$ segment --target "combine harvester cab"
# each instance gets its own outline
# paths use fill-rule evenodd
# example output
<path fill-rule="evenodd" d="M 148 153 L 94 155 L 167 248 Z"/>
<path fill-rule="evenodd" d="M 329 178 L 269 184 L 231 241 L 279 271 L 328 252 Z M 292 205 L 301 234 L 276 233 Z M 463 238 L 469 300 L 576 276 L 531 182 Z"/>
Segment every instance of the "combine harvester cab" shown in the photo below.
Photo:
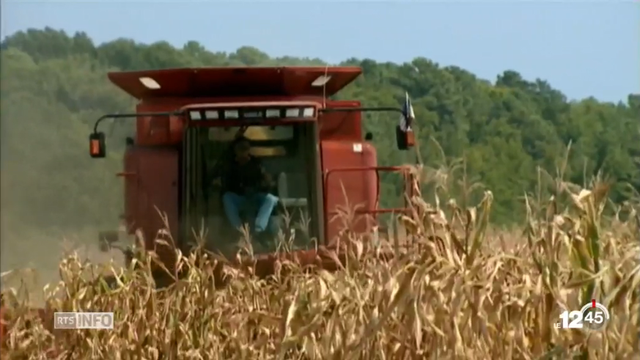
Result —
<path fill-rule="evenodd" d="M 407 150 L 413 146 L 413 110 L 407 94 L 403 106 L 387 108 L 363 108 L 359 101 L 336 101 L 329 98 L 360 76 L 361 69 L 356 67 L 282 67 L 277 68 L 192 68 L 109 73 L 108 77 L 118 87 L 139 100 L 135 114 L 106 114 L 96 121 L 94 131 L 90 136 L 90 156 L 102 159 L 106 154 L 105 136 L 98 128 L 105 119 L 131 119 L 136 121 L 136 136 L 127 141 L 123 171 L 117 174 L 125 181 L 125 210 L 122 218 L 129 234 L 142 233 L 146 250 L 154 249 L 169 270 L 175 265 L 175 249 L 159 245 L 155 240 L 161 238 L 165 224 L 159 212 L 166 215 L 173 245 L 186 251 L 202 227 L 208 228 L 207 244 L 214 249 L 224 249 L 231 229 L 223 210 L 221 190 L 212 185 L 211 171 L 227 156 L 231 142 L 237 134 L 243 134 L 251 142 L 253 155 L 260 158 L 266 170 L 278 184 L 270 191 L 280 199 L 271 219 L 271 225 L 285 234 L 293 236 L 301 249 L 294 254 L 274 254 L 271 248 L 251 260 L 259 276 L 273 273 L 275 256 L 289 256 L 306 265 L 314 264 L 330 268 L 337 264 L 324 263 L 316 248 L 333 248 L 344 231 L 343 222 L 335 217 L 343 206 L 356 206 L 356 218 L 349 226 L 349 231 L 365 234 L 376 228 L 378 214 L 404 212 L 409 208 L 379 209 L 379 173 L 383 171 L 402 172 L 404 167 L 377 167 L 376 149 L 362 133 L 361 112 L 397 112 L 401 121 L 395 126 L 398 149 Z M 108 231 L 100 234 L 101 244 L 115 244 L 119 232 Z M 293 225 L 301 222 L 308 224 L 304 230 Z M 292 217 L 288 227 L 283 219 L 286 215 Z M 246 220 L 255 219 L 255 213 L 250 212 Z"/>
<path fill-rule="evenodd" d="M 284 254 L 267 250 L 237 266 L 253 266 L 256 276 L 266 276 L 274 273 L 276 259 L 284 257 L 296 261 L 302 266 L 313 265 L 330 270 L 337 268 L 335 253 L 342 262 L 345 256 L 337 245 L 346 232 L 368 234 L 378 227 L 378 214 L 407 212 L 409 207 L 390 209 L 379 209 L 379 172 L 400 172 L 405 174 L 405 200 L 412 195 L 412 180 L 405 167 L 381 167 L 377 165 L 376 149 L 368 141 L 372 137 L 362 134 L 361 112 L 394 112 L 401 115 L 395 131 L 398 150 L 407 150 L 413 147 L 413 112 L 408 95 L 401 107 L 363 108 L 359 101 L 334 101 L 329 98 L 360 76 L 361 69 L 354 67 L 281 67 L 277 68 L 219 68 L 175 69 L 109 73 L 108 77 L 118 87 L 139 100 L 135 113 L 107 114 L 98 119 L 89 138 L 89 151 L 92 158 L 104 158 L 107 152 L 104 132 L 98 131 L 104 120 L 128 119 L 136 121 L 136 137 L 127 139 L 123 171 L 116 174 L 124 180 L 124 200 L 123 228 L 131 235 L 142 233 L 145 251 L 154 250 L 169 271 L 175 270 L 177 246 L 187 252 L 203 224 L 208 229 L 207 244 L 214 248 L 224 248 L 230 228 L 223 211 L 220 188 L 212 186 L 210 172 L 228 153 L 230 143 L 237 134 L 242 134 L 251 141 L 253 155 L 260 158 L 265 168 L 278 183 L 271 191 L 280 200 L 270 222 L 283 233 L 292 235 L 301 249 Z M 118 246 L 119 231 L 104 231 L 99 234 L 100 246 L 103 250 Z M 0 342 L 6 341 L 8 314 L 3 302 L 0 311 Z M 356 216 L 346 229 L 338 215 L 346 207 L 354 207 Z M 46 309 L 34 310 L 48 325 L 52 325 L 52 314 Z M 156 239 L 170 240 L 171 247 L 158 245 Z M 292 225 L 287 225 L 282 219 L 285 214 L 291 215 Z M 220 271 L 216 271 L 216 284 L 223 284 Z M 124 250 L 129 263 L 134 255 L 131 250 Z M 309 225 L 302 229 L 294 226 L 301 221 Z M 170 239 L 166 236 L 165 218 L 168 224 Z M 164 271 L 156 269 L 161 278 Z"/>

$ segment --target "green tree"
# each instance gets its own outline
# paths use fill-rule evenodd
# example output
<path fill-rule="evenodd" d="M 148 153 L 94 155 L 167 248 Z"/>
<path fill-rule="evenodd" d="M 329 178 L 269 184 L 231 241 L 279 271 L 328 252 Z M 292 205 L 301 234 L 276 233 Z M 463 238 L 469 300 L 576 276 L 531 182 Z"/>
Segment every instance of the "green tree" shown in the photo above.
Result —
<path fill-rule="evenodd" d="M 132 110 L 135 102 L 110 84 L 105 76 L 108 71 L 176 67 L 223 66 L 324 65 L 323 60 L 291 57 L 273 58 L 256 48 L 245 46 L 232 53 L 212 52 L 193 40 L 178 49 L 166 42 L 141 44 L 129 39 L 118 39 L 98 46 L 84 33 L 69 34 L 49 28 L 15 33 L 1 43 L 2 82 L 1 103 L 3 222 L 14 228 L 37 228 L 44 231 L 106 224 L 115 221 L 122 205 L 121 182 L 112 175 L 121 168 L 122 138 L 132 132 L 132 124 L 115 126 L 110 133 L 110 157 L 102 162 L 90 161 L 86 155 L 86 138 L 93 121 L 102 113 Z M 493 190 L 495 196 L 494 219 L 507 224 L 522 217 L 521 194 L 534 189 L 537 183 L 536 168 L 542 167 L 552 172 L 568 143 L 573 143 L 567 178 L 581 184 L 599 171 L 607 173 L 615 183 L 613 198 L 622 202 L 627 196 L 623 182 L 640 189 L 640 129 L 638 122 L 640 94 L 629 95 L 626 103 L 611 104 L 589 99 L 572 102 L 543 79 L 529 81 L 513 70 L 502 72 L 493 83 L 456 66 L 442 67 L 427 58 L 417 58 L 402 64 L 386 63 L 351 58 L 341 64 L 363 67 L 364 75 L 338 95 L 339 99 L 359 99 L 367 106 L 399 104 L 406 91 L 411 95 L 417 116 L 417 132 L 422 158 L 427 165 L 436 167 L 453 158 L 466 157 L 468 175 Z M 396 114 L 366 114 L 364 129 L 373 133 L 380 163 L 388 165 L 415 161 L 414 157 L 395 150 L 393 137 L 389 136 L 398 119 Z M 383 196 L 397 197 L 399 186 L 389 175 L 383 178 Z M 448 157 L 443 159 L 432 138 L 441 145 Z"/>

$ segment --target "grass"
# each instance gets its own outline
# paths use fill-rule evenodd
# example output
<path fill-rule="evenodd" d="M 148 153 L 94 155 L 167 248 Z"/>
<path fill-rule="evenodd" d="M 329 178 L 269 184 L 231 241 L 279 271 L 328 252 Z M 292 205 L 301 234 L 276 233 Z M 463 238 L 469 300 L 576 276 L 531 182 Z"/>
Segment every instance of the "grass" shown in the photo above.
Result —
<path fill-rule="evenodd" d="M 639 343 L 640 232 L 637 215 L 629 204 L 614 208 L 607 200 L 608 184 L 598 178 L 583 188 L 553 179 L 522 199 L 529 218 L 520 229 L 503 231 L 490 226 L 491 192 L 474 186 L 480 200 L 472 207 L 467 193 L 456 201 L 446 192 L 453 173 L 430 168 L 420 173 L 430 185 L 429 196 L 412 198 L 414 213 L 399 219 L 408 234 L 409 248 L 403 251 L 394 237 L 375 248 L 357 241 L 345 241 L 350 256 L 340 271 L 333 273 L 322 271 L 307 273 L 294 263 L 281 263 L 289 275 L 259 281 L 248 272 L 228 267 L 229 285 L 216 291 L 211 274 L 215 260 L 203 261 L 195 254 L 181 257 L 180 263 L 190 266 L 187 276 L 168 289 L 154 291 L 149 269 L 153 255 L 138 259 L 142 271 L 123 270 L 121 287 L 113 291 L 91 278 L 102 270 L 72 254 L 60 264 L 61 282 L 46 292 L 49 309 L 115 311 L 116 323 L 114 331 L 65 330 L 51 334 L 43 323 L 28 312 L 18 289 L 3 291 L 10 329 L 3 346 L 3 357 L 14 359 L 44 358 L 46 350 L 54 348 L 61 359 L 402 359 L 632 359 L 640 354 Z M 593 298 L 608 307 L 612 319 L 602 331 L 556 329 L 562 309 L 577 310 Z M 397 253 L 391 261 L 381 261 L 374 255 L 386 248 Z"/>

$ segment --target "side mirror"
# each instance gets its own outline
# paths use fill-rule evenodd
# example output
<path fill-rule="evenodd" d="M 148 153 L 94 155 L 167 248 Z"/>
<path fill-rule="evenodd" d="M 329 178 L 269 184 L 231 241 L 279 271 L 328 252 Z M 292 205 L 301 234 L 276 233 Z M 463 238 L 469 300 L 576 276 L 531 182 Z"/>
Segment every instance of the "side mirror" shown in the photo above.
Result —
<path fill-rule="evenodd" d="M 414 133 L 410 128 L 408 131 L 402 129 L 401 125 L 396 126 L 396 138 L 397 148 L 400 150 L 407 150 L 415 146 L 415 138 Z"/>
<path fill-rule="evenodd" d="M 399 124 L 396 128 L 396 138 L 397 148 L 400 150 L 406 150 L 413 147 L 415 144 L 415 136 L 413 130 L 413 123 L 415 116 L 413 108 L 408 93 L 405 93 L 405 99 L 402 110 L 402 116 Z"/>
<path fill-rule="evenodd" d="M 94 133 L 90 134 L 89 138 L 90 142 L 90 156 L 93 158 L 104 158 L 106 155 L 105 136 L 103 132 Z"/>

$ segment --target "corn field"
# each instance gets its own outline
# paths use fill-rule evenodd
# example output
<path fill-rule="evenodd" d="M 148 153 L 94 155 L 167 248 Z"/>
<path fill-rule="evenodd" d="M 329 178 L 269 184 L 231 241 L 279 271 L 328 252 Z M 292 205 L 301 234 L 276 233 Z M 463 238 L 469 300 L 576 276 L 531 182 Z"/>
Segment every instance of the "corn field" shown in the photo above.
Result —
<path fill-rule="evenodd" d="M 398 218 L 411 240 L 409 248 L 400 247 L 393 236 L 373 246 L 353 237 L 344 244 L 349 258 L 337 272 L 304 272 L 295 262 L 279 264 L 288 273 L 260 281 L 245 269 L 226 267 L 229 284 L 217 290 L 210 272 L 216 260 L 203 261 L 199 254 L 181 255 L 181 263 L 189 268 L 188 275 L 166 289 L 156 290 L 149 269 L 153 254 L 135 260 L 142 270 L 112 268 L 107 271 L 121 274 L 119 288 L 111 289 L 91 275 L 106 271 L 73 255 L 60 264 L 61 282 L 46 288 L 47 308 L 69 311 L 114 311 L 114 330 L 68 330 L 49 333 L 46 325 L 28 312 L 18 288 L 2 291 L 8 309 L 5 320 L 10 328 L 3 345 L 3 358 L 18 359 L 442 359 L 633 359 L 639 356 L 640 233 L 634 204 L 614 207 L 607 198 L 608 184 L 597 179 L 591 184 L 579 187 L 554 179 L 549 189 L 522 197 L 529 218 L 519 229 L 503 230 L 493 227 L 489 218 L 493 193 L 477 188 L 481 200 L 473 205 L 460 206 L 461 201 L 446 197 L 446 180 L 435 184 L 429 196 L 411 198 L 413 213 Z M 556 328 L 562 310 L 578 310 L 595 298 L 609 309 L 611 320 L 599 331 Z M 385 250 L 396 253 L 392 260 L 381 261 L 376 253 Z M 436 170 L 430 180 L 447 177 Z"/>

